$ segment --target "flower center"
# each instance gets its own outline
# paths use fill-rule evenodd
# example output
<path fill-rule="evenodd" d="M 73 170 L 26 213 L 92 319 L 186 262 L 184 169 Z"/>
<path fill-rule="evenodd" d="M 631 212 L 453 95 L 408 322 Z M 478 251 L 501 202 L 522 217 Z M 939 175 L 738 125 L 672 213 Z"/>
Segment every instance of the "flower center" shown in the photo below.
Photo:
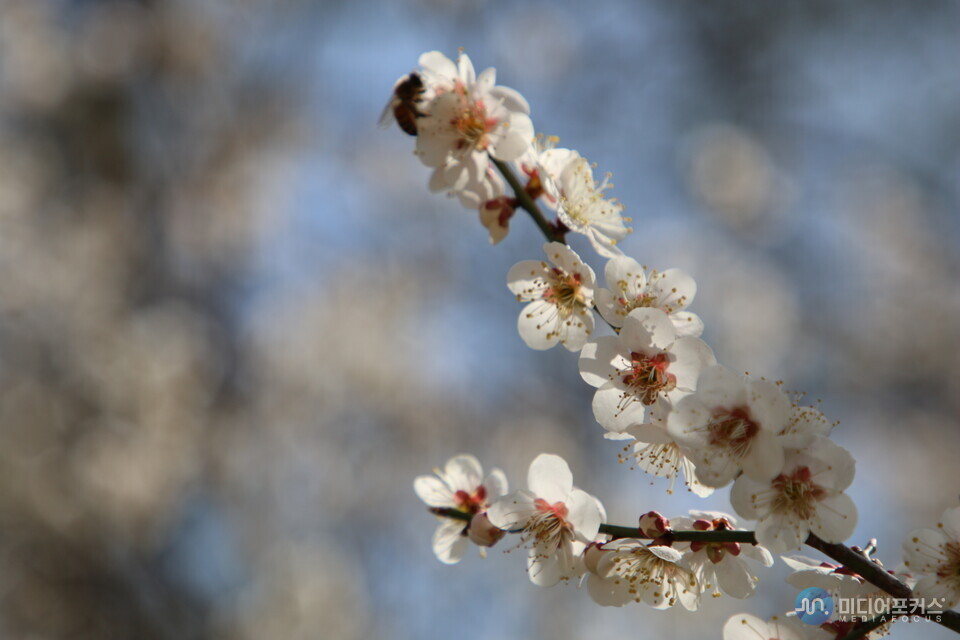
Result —
<path fill-rule="evenodd" d="M 654 589 L 659 597 L 661 591 L 671 606 L 675 603 L 681 589 L 692 588 L 697 584 L 693 574 L 675 563 L 659 557 L 644 546 L 616 551 L 612 558 L 612 573 L 629 584 L 629 592 L 635 595 L 642 591 Z"/>
<path fill-rule="evenodd" d="M 778 491 L 773 503 L 773 510 L 780 513 L 792 512 L 804 519 L 811 519 L 815 513 L 815 503 L 826 497 L 827 493 L 824 488 L 812 482 L 812 474 L 808 467 L 799 467 L 790 475 L 781 474 L 774 479 L 772 485 Z"/>
<path fill-rule="evenodd" d="M 939 568 L 937 572 L 938 577 L 948 579 L 960 580 L 960 542 L 955 541 L 944 544 L 944 552 L 948 559 L 946 563 Z"/>
<path fill-rule="evenodd" d="M 457 149 L 483 150 L 487 148 L 489 141 L 486 135 L 496 127 L 498 121 L 494 118 L 489 118 L 483 100 L 471 100 L 465 87 L 459 81 L 454 90 L 459 99 L 459 108 L 456 115 L 452 120 L 451 124 L 461 138 L 457 143 Z"/>
<path fill-rule="evenodd" d="M 568 510 L 564 502 L 549 503 L 545 500 L 538 498 L 534 503 L 536 510 L 524 529 L 535 538 L 536 544 L 549 547 L 559 547 L 563 540 L 565 534 L 572 537 L 573 527 L 567 520 Z"/>
<path fill-rule="evenodd" d="M 676 377 L 668 372 L 670 362 L 668 354 L 662 353 L 652 356 L 648 356 L 635 352 L 631 352 L 631 365 L 629 369 L 621 371 L 622 381 L 633 394 L 635 398 L 640 400 L 644 405 L 651 405 L 655 403 L 661 393 L 666 393 L 676 388 Z"/>
<path fill-rule="evenodd" d="M 477 487 L 472 494 L 462 490 L 455 491 L 454 499 L 458 509 L 471 514 L 475 514 L 486 508 L 487 504 L 485 487 L 481 485 Z"/>
<path fill-rule="evenodd" d="M 570 316 L 577 304 L 584 304 L 584 297 L 581 291 L 581 275 L 577 273 L 571 275 L 557 268 L 553 268 L 548 278 L 550 286 L 543 292 L 543 298 L 557 307 L 562 317 Z"/>
<path fill-rule="evenodd" d="M 639 308 L 658 308 L 658 297 L 648 292 L 645 292 L 638 295 L 632 300 L 622 297 L 618 299 L 619 304 L 623 307 L 623 312 L 629 314 L 630 311 Z"/>
<path fill-rule="evenodd" d="M 749 450 L 753 439 L 761 428 L 753 421 L 748 407 L 738 407 L 733 409 L 719 408 L 714 409 L 711 420 L 706 427 L 709 433 L 709 445 L 729 449 L 737 458 L 742 458 Z"/>

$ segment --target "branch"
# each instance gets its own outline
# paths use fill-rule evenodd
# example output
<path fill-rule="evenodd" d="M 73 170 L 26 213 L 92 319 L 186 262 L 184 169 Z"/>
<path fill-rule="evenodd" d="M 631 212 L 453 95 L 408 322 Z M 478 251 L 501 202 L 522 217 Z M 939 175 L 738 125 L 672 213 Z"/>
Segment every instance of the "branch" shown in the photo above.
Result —
<path fill-rule="evenodd" d="M 911 588 L 864 555 L 842 544 L 828 543 L 811 533 L 806 540 L 805 544 L 819 551 L 893 597 L 909 599 L 914 597 Z M 754 532 L 742 530 L 726 530 L 698 531 L 689 531 L 672 531 L 657 539 L 669 542 L 709 542 L 719 543 L 734 542 L 757 545 Z M 616 538 L 628 538 L 651 539 L 637 528 L 617 525 L 601 524 L 598 532 Z M 941 614 L 928 614 L 924 616 L 955 632 L 960 633 L 960 613 L 953 611 L 945 611 Z M 453 508 L 432 507 L 428 510 L 435 515 L 469 522 L 473 515 Z"/>
<path fill-rule="evenodd" d="M 551 223 L 547 221 L 539 207 L 526 191 L 509 165 L 491 156 L 491 160 L 513 190 L 518 204 L 529 214 L 548 241 L 564 242 L 564 238 Z"/>
<path fill-rule="evenodd" d="M 805 542 L 809 546 L 820 551 L 825 555 L 858 574 L 870 583 L 896 598 L 905 598 L 909 599 L 914 597 L 912 590 L 905 584 L 877 564 L 846 546 L 842 544 L 828 543 L 811 533 Z M 926 615 L 927 618 L 955 632 L 960 634 L 960 613 L 953 611 L 945 611 L 941 614 Z"/>

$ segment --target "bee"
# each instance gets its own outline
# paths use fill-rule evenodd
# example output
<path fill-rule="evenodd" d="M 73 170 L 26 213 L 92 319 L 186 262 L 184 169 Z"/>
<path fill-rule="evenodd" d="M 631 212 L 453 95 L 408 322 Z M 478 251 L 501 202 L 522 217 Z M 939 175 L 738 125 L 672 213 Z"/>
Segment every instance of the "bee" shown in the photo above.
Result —
<path fill-rule="evenodd" d="M 387 127 L 392 116 L 403 131 L 408 134 L 414 136 L 418 134 L 416 119 L 426 115 L 417 108 L 425 89 L 421 76 L 414 72 L 398 80 L 390 100 L 386 106 L 380 119 L 380 126 Z"/>

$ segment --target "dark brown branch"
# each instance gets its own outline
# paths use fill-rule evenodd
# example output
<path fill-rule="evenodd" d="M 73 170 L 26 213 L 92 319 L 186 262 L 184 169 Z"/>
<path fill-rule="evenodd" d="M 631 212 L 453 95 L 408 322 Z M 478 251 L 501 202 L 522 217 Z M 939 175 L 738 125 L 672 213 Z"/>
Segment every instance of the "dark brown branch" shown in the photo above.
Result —
<path fill-rule="evenodd" d="M 826 542 L 811 532 L 804 544 L 817 550 L 885 592 L 896 598 L 909 599 L 914 597 L 911 588 L 864 555 L 842 544 Z M 682 542 L 737 542 L 747 544 L 757 544 L 754 532 L 739 530 L 715 530 L 711 531 L 672 531 L 661 537 L 660 540 Z M 617 525 L 601 524 L 599 532 L 614 538 L 628 538 L 651 539 L 636 528 Z M 960 613 L 953 611 L 945 611 L 941 614 L 926 614 L 925 617 L 960 634 Z M 451 508 L 430 508 L 430 512 L 438 516 L 462 520 L 469 522 L 473 515 Z"/>

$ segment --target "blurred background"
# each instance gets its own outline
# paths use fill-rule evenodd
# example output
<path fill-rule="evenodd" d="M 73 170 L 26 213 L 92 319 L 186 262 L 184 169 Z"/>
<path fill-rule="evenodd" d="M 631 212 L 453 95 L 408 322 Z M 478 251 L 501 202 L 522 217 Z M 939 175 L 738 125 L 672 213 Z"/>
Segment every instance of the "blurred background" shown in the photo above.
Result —
<path fill-rule="evenodd" d="M 930 525 L 959 498 L 960 194 L 960 5 L 950 1 L 868 0 L 794 2 L 633 0 L 591 2 L 226 0 L 0 0 L 0 638 L 341 639 L 662 637 L 719 638 L 722 621 L 741 610 L 767 617 L 793 607 L 782 563 L 762 574 L 762 594 L 748 602 L 706 598 L 701 612 L 600 609 L 574 586 L 540 589 L 527 582 L 522 551 L 470 555 L 456 568 L 435 561 L 429 543 L 435 523 L 412 492 L 412 479 L 460 452 L 472 452 L 523 487 L 528 462 L 542 450 L 567 457 L 579 486 L 603 498 L 612 521 L 627 524 L 650 508 L 674 515 L 695 507 L 729 510 L 727 490 L 701 501 L 616 462 L 619 445 L 602 440 L 572 353 L 527 351 L 514 328 L 520 308 L 505 288 L 505 272 L 517 260 L 540 257 L 541 238 L 521 215 L 504 243 L 492 248 L 474 213 L 426 189 L 428 173 L 411 154 L 413 139 L 375 125 L 395 79 L 412 70 L 421 51 L 466 48 L 478 67 L 497 66 L 499 81 L 529 98 L 536 127 L 610 171 L 636 230 L 623 249 L 650 267 L 682 267 L 699 281 L 695 305 L 721 363 L 784 381 L 841 423 L 833 434 L 859 461 L 852 493 L 862 513 L 852 544 L 879 537 L 879 558 L 896 567 L 902 538 L 914 527 Z M 953 638 L 934 624 L 897 627 L 894 638 Z M 573 245 L 601 273 L 602 260 L 576 238 Z"/>

